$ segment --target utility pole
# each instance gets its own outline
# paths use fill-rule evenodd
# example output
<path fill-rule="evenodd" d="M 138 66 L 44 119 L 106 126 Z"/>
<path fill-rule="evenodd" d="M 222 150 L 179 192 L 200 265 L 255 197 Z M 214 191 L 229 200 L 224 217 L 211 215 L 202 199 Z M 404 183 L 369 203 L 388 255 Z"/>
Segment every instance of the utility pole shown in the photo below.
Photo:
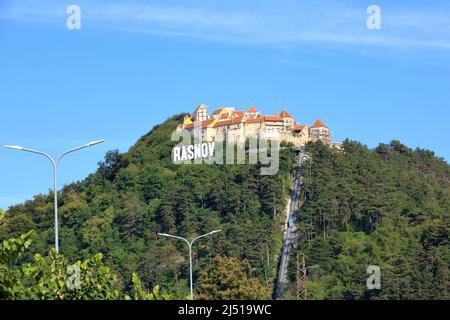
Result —
<path fill-rule="evenodd" d="M 307 286 L 307 270 L 309 269 L 318 267 L 318 265 L 309 266 L 307 267 L 306 265 L 305 258 L 304 254 L 301 254 L 302 258 L 300 263 L 300 254 L 298 254 L 297 257 L 297 263 L 296 282 L 297 300 L 307 300 L 308 295 Z"/>
<path fill-rule="evenodd" d="M 304 256 L 302 253 L 302 262 L 300 262 L 300 255 L 297 255 L 297 259 L 296 278 L 296 288 L 297 300 L 306 300 L 306 288 L 307 284 L 304 277 L 305 273 L 305 263 Z"/>

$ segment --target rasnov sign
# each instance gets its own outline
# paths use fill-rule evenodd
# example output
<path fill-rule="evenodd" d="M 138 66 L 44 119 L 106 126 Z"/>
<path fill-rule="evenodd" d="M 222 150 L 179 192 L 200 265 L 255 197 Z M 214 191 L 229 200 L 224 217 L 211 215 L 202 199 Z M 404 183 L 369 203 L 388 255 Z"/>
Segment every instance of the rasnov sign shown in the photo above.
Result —
<path fill-rule="evenodd" d="M 185 146 L 177 146 L 173 148 L 173 162 L 186 161 L 200 159 L 210 158 L 214 156 L 215 142 L 209 142 L 207 143 L 203 143 Z"/>
<path fill-rule="evenodd" d="M 175 165 L 188 164 L 198 164 L 221 165 L 225 163 L 231 165 L 237 164 L 242 165 L 248 164 L 254 165 L 260 164 L 261 175 L 276 175 L 279 170 L 279 166 L 280 138 L 275 136 L 270 139 L 264 139 L 259 136 L 250 136 L 246 137 L 246 144 L 239 142 L 241 137 L 236 137 L 223 139 L 219 134 L 214 142 L 203 142 L 201 134 L 197 134 L 195 130 L 192 132 L 174 130 L 171 137 L 171 141 L 176 142 L 180 142 L 172 149 L 172 160 Z"/>

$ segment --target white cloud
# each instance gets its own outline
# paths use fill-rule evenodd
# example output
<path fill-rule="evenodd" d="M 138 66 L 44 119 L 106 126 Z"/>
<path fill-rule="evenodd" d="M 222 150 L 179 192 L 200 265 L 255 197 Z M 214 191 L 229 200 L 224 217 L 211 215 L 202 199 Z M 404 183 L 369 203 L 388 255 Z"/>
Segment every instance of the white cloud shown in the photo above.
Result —
<path fill-rule="evenodd" d="M 308 43 L 331 45 L 350 45 L 401 48 L 411 48 L 450 49 L 450 13 L 443 7 L 426 8 L 389 4 L 381 5 L 382 13 L 382 30 L 370 31 L 366 29 L 367 9 L 356 1 L 352 4 L 343 5 L 331 0 L 300 1 L 288 0 L 279 1 L 275 0 L 216 0 L 204 1 L 200 0 L 170 1 L 129 1 L 125 4 L 104 0 L 76 1 L 81 8 L 84 28 L 100 28 L 130 32 L 137 32 L 161 36 L 192 37 L 214 41 L 248 44 L 279 46 L 296 46 Z M 66 13 L 60 2 L 48 0 L 36 1 L 12 1 L 8 9 L 0 17 L 4 19 L 14 19 L 24 21 L 48 21 L 58 23 L 63 27 Z"/>

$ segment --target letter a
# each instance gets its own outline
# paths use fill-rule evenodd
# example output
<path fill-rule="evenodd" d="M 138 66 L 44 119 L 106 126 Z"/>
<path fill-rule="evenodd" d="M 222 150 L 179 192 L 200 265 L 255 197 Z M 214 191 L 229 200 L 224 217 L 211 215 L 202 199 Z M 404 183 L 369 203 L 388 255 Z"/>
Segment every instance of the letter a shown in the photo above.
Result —
<path fill-rule="evenodd" d="M 377 290 L 381 289 L 381 271 L 379 266 L 372 265 L 367 267 L 367 274 L 371 274 L 367 280 L 366 285 L 367 283 L 367 288 L 370 290 L 379 289 Z"/>
<path fill-rule="evenodd" d="M 368 29 L 371 30 L 380 30 L 381 28 L 381 10 L 379 6 L 375 5 L 370 5 L 367 9 L 367 14 L 369 14 L 370 15 L 367 20 L 366 24 Z"/>
<path fill-rule="evenodd" d="M 81 11 L 79 6 L 77 5 L 69 5 L 66 11 L 69 16 L 66 21 L 66 25 L 69 30 L 80 29 L 81 29 Z"/>

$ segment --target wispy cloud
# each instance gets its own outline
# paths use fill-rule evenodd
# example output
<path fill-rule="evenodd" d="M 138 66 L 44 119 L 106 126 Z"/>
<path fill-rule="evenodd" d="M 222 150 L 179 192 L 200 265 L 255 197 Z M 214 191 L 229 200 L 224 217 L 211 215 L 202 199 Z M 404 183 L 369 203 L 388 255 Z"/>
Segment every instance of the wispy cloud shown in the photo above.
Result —
<path fill-rule="evenodd" d="M 427 8 L 416 5 L 396 5 L 390 2 L 380 5 L 382 12 L 382 30 L 370 31 L 366 28 L 367 8 L 358 1 L 347 1 L 343 4 L 332 0 L 299 1 L 291 0 L 233 0 L 225 1 L 221 0 L 147 1 L 127 1 L 126 4 L 103 0 L 75 1 L 82 9 L 83 29 L 98 28 L 163 36 L 190 37 L 214 41 L 256 45 L 285 46 L 298 46 L 304 44 L 312 44 L 406 48 L 450 49 L 450 13 L 448 5 L 440 3 Z M 65 7 L 59 2 L 48 0 L 37 1 L 10 1 L 8 7 L 0 14 L 0 18 L 34 22 L 43 21 L 59 23 L 63 28 L 66 16 Z"/>

